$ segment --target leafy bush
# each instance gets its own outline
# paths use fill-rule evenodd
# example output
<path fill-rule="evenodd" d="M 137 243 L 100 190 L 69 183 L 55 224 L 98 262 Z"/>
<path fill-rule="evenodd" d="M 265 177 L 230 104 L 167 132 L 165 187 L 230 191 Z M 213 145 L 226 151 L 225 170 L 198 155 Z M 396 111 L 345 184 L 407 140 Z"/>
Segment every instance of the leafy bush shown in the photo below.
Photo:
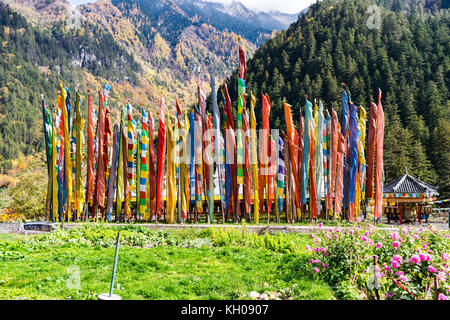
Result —
<path fill-rule="evenodd" d="M 25 257 L 24 251 L 20 244 L 18 245 L 6 242 L 2 243 L 1 241 L 0 244 L 0 261 L 17 260 L 21 259 Z"/>
<path fill-rule="evenodd" d="M 210 233 L 211 240 L 214 246 L 240 246 L 267 249 L 276 252 L 284 253 L 297 252 L 302 239 L 300 235 L 278 233 L 273 235 L 266 234 L 264 235 L 259 235 L 256 233 L 247 232 L 244 226 L 242 230 L 238 230 L 230 228 L 212 228 L 206 231 Z"/>
<path fill-rule="evenodd" d="M 150 230 L 146 227 L 129 225 L 107 227 L 100 224 L 87 224 L 70 230 L 58 229 L 50 233 L 35 237 L 34 239 L 28 240 L 28 243 L 36 245 L 64 245 L 68 244 L 75 245 L 83 245 L 99 247 L 115 247 L 117 236 L 119 230 L 121 234 L 120 240 L 120 244 L 125 246 L 149 248 L 164 245 L 174 246 L 195 247 L 206 245 L 210 245 L 210 240 L 209 242 L 202 239 L 187 239 L 182 235 L 166 230 Z"/>
<path fill-rule="evenodd" d="M 311 235 L 314 240 L 314 247 L 305 246 L 307 250 L 311 250 L 312 258 L 306 263 L 310 271 L 326 281 L 335 288 L 337 296 L 344 299 L 355 299 L 374 296 L 370 284 L 376 276 L 385 299 L 447 299 L 450 291 L 449 275 L 450 271 L 450 233 L 431 227 L 426 228 L 404 227 L 398 231 L 378 229 L 370 225 L 366 227 L 359 227 L 344 229 L 337 228 L 321 233 L 317 236 Z"/>
<path fill-rule="evenodd" d="M 32 218 L 33 219 L 44 216 L 45 212 L 45 201 L 47 193 L 47 186 L 48 180 L 47 173 L 47 169 L 42 158 L 43 154 L 41 153 L 34 156 L 27 157 L 29 162 L 25 164 L 26 168 L 18 175 L 18 182 L 13 187 L 8 190 L 8 194 L 10 198 L 9 206 L 11 211 L 14 213 L 23 215 L 28 219 Z"/>

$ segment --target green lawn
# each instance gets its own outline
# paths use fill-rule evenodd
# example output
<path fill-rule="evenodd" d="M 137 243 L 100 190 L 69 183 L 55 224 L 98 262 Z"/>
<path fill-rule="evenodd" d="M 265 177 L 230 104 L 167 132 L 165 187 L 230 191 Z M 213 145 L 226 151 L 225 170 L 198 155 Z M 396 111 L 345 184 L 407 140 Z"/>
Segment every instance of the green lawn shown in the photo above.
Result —
<path fill-rule="evenodd" d="M 151 248 L 122 245 L 119 252 L 115 293 L 120 295 L 123 299 L 242 299 L 251 291 L 266 293 L 283 290 L 286 296 L 296 299 L 334 299 L 332 291 L 325 283 L 318 281 L 305 271 L 304 264 L 309 257 L 303 246 L 311 240 L 302 235 L 266 236 L 267 245 L 256 241 L 251 242 L 238 232 L 220 237 L 206 232 L 181 230 L 183 231 L 164 231 L 165 241 Z M 43 240 L 42 236 L 0 235 L 0 299 L 95 299 L 99 293 L 108 292 L 115 248 L 110 244 L 102 246 L 94 244 L 103 242 L 82 243 L 66 239 L 79 237 L 79 232 L 71 231 L 63 237 L 57 236 L 58 241 Z M 133 231 L 152 239 L 163 233 L 154 231 L 136 231 L 130 230 L 128 237 L 134 237 Z M 281 246 L 271 243 L 277 237 L 282 237 Z M 113 238 L 113 232 L 100 236 L 102 241 L 108 237 Z M 90 231 L 86 237 L 92 237 L 95 231 Z M 198 246 L 192 246 L 196 241 L 200 241 Z"/>

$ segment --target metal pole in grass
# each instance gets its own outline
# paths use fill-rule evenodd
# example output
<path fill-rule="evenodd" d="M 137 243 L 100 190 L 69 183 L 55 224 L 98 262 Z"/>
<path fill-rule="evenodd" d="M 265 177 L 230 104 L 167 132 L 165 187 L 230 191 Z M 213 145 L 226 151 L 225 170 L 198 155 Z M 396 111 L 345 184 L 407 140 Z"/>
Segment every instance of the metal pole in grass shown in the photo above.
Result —
<path fill-rule="evenodd" d="M 98 296 L 98 300 L 121 300 L 121 297 L 115 294 L 113 294 L 113 290 L 115 277 L 118 255 L 120 240 L 120 230 L 117 235 L 116 245 L 114 261 L 112 276 L 109 294 L 105 293 L 103 293 Z"/>

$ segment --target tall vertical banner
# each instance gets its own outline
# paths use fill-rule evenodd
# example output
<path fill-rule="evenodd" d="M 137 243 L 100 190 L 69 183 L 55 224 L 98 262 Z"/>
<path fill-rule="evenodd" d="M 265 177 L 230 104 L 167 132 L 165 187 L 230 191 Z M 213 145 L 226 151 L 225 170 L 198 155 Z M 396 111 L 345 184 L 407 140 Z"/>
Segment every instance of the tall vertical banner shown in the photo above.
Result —
<path fill-rule="evenodd" d="M 238 186 L 237 177 L 237 166 L 236 162 L 237 157 L 236 144 L 236 139 L 234 129 L 234 125 L 232 116 L 231 105 L 231 101 L 226 83 L 225 84 L 226 113 L 227 119 L 226 143 L 227 153 L 227 158 L 231 166 L 232 188 L 233 206 L 234 208 L 233 217 L 236 221 L 240 215 L 239 198 Z"/>
<path fill-rule="evenodd" d="M 147 200 L 148 194 L 147 190 L 148 170 L 148 151 L 147 149 L 149 144 L 148 133 L 148 117 L 146 112 L 144 108 L 142 108 L 141 136 L 140 151 L 140 175 L 139 184 L 140 186 L 139 191 L 140 193 L 139 202 L 140 214 L 142 214 L 144 218 L 148 218 L 147 209 Z"/>
<path fill-rule="evenodd" d="M 328 189 L 327 206 L 328 211 L 331 212 L 333 211 L 333 199 L 336 200 L 335 191 L 336 183 L 337 161 L 338 156 L 339 134 L 337 112 L 332 108 L 331 121 L 331 132 L 330 155 L 330 184 Z"/>
<path fill-rule="evenodd" d="M 268 181 L 268 205 L 267 209 L 268 217 L 268 223 L 270 220 L 270 215 L 272 204 L 276 195 L 275 192 L 275 176 L 277 171 L 276 168 L 275 170 L 277 161 L 275 142 L 272 138 L 273 137 L 269 137 L 268 145 L 269 153 L 269 158 Z"/>
<path fill-rule="evenodd" d="M 46 109 L 44 100 L 42 100 L 42 104 L 43 126 L 43 130 L 45 141 L 46 159 L 47 163 L 47 167 L 49 178 L 50 179 L 51 179 L 50 174 L 51 176 L 51 166 L 52 144 L 52 121 L 47 109 Z"/>
<path fill-rule="evenodd" d="M 336 166 L 335 199 L 335 205 L 334 209 L 335 217 L 338 218 L 341 216 L 342 208 L 343 186 L 343 166 L 345 147 L 345 139 L 340 131 L 338 133 L 338 143 L 337 141 L 338 146 L 336 162 Z"/>
<path fill-rule="evenodd" d="M 127 105 L 127 141 L 128 149 L 127 158 L 128 162 L 127 166 L 128 178 L 130 188 L 130 192 L 135 191 L 135 162 L 134 164 L 135 145 L 134 141 L 136 138 L 136 133 L 134 129 L 132 117 L 132 106 L 129 102 Z"/>
<path fill-rule="evenodd" d="M 234 133 L 234 126 L 232 117 L 231 112 L 231 104 L 222 92 L 223 100 L 224 100 L 223 107 L 223 112 L 226 116 L 224 124 L 225 133 L 225 137 L 224 141 L 225 145 L 225 153 L 224 151 L 225 159 L 225 205 L 226 219 L 230 218 L 232 211 L 233 187 L 232 168 L 232 163 L 234 163 L 234 148 L 235 144 Z M 226 82 L 225 85 L 226 88 Z"/>
<path fill-rule="evenodd" d="M 49 204 L 51 203 L 51 188 L 52 184 L 51 165 L 51 157 L 52 149 L 51 145 L 52 141 L 52 122 L 51 117 L 47 109 L 46 109 L 43 97 L 41 103 L 42 107 L 43 125 L 43 132 L 45 141 L 45 145 L 44 145 L 46 153 L 47 172 L 48 176 L 47 194 L 46 199 L 46 208 L 45 215 L 47 216 Z"/>
<path fill-rule="evenodd" d="M 316 202 L 317 210 L 320 215 L 321 209 L 321 198 L 323 194 L 324 188 L 324 179 L 323 156 L 323 120 L 324 122 L 323 106 L 322 102 L 319 100 L 318 116 L 317 121 L 317 127 L 315 139 L 316 139 L 314 155 L 315 155 L 315 160 L 314 164 L 315 170 L 315 176 L 314 178 L 316 183 L 315 188 L 317 198 Z"/>
<path fill-rule="evenodd" d="M 156 208 L 157 220 L 161 215 L 161 206 L 163 186 L 164 172 L 164 157 L 166 150 L 166 128 L 165 117 L 166 111 L 163 97 L 161 97 L 160 104 L 159 128 L 158 131 L 158 145 L 157 176 L 157 183 L 156 204 Z"/>
<path fill-rule="evenodd" d="M 141 197 L 140 196 L 140 190 L 141 184 L 140 186 L 141 170 L 141 152 L 142 132 L 141 134 L 142 128 L 142 124 L 143 123 L 139 122 L 137 124 L 136 133 L 134 141 L 135 141 L 136 159 L 135 168 L 136 176 L 135 174 L 136 186 L 135 184 L 136 189 L 135 194 L 136 194 L 135 198 L 136 204 L 136 212 L 135 216 L 136 220 L 141 219 L 142 215 L 140 211 L 141 207 L 140 206 Z"/>
<path fill-rule="evenodd" d="M 326 123 L 326 138 L 324 135 L 324 143 L 326 139 L 326 151 L 324 146 L 324 157 L 326 154 L 326 160 L 323 161 L 327 163 L 326 164 L 324 163 L 324 173 L 326 181 L 325 195 L 326 197 L 326 203 L 328 203 L 328 199 L 329 191 L 331 180 L 331 169 L 330 171 L 331 163 L 331 139 L 332 123 L 331 116 L 328 110 L 326 110 L 326 115 L 325 119 Z"/>
<path fill-rule="evenodd" d="M 93 199 L 94 183 L 95 176 L 94 161 L 94 135 L 96 123 L 95 125 L 94 120 L 94 111 L 92 95 L 88 94 L 88 130 L 87 153 L 87 195 L 86 200 L 89 204 Z"/>
<path fill-rule="evenodd" d="M 190 173 L 189 177 L 190 183 L 190 202 L 194 207 L 195 205 L 195 190 L 196 182 L 195 184 L 196 179 L 195 174 L 195 117 L 194 112 L 190 112 L 189 115 L 189 123 L 190 121 L 189 130 L 189 136 L 190 138 L 189 142 L 191 144 L 187 147 L 190 147 Z"/>
<path fill-rule="evenodd" d="M 250 159 L 249 140 L 248 135 L 249 137 L 249 129 L 248 117 L 246 107 L 243 110 L 243 131 L 244 153 L 244 208 L 246 214 L 250 214 L 250 205 L 252 193 L 252 178 L 250 166 Z"/>
<path fill-rule="evenodd" d="M 377 120 L 378 108 L 376 104 L 372 102 L 370 110 L 368 128 L 368 136 L 367 159 L 366 185 L 366 199 L 372 199 L 373 197 L 374 170 L 375 158 L 375 148 L 377 140 Z"/>
<path fill-rule="evenodd" d="M 202 119 L 201 114 L 197 107 L 194 106 L 194 120 L 195 125 L 194 129 L 195 157 L 195 202 L 196 214 L 203 213 L 203 203 L 202 199 L 203 185 L 203 138 L 203 130 Z M 197 222 L 197 215 L 195 218 Z"/>
<path fill-rule="evenodd" d="M 256 223 L 259 223 L 259 189 L 258 166 L 257 148 L 256 127 L 256 119 L 254 110 L 256 102 L 255 97 L 250 92 L 250 115 L 251 137 L 251 147 L 252 161 L 251 165 L 253 181 L 254 199 L 254 218 Z"/>
<path fill-rule="evenodd" d="M 180 173 L 181 187 L 180 185 L 181 193 L 181 220 L 184 221 L 187 217 L 187 213 L 189 209 L 190 195 L 190 180 L 188 163 L 189 159 L 190 152 L 190 145 L 188 145 L 189 137 L 190 124 L 188 116 L 186 110 L 184 113 L 184 121 L 180 121 L 179 130 L 180 128 L 180 155 L 181 159 L 180 168 Z"/>
<path fill-rule="evenodd" d="M 312 103 L 306 99 L 305 107 L 304 134 L 304 141 L 302 171 L 302 187 L 301 200 L 302 204 L 306 204 L 307 200 L 307 195 L 308 177 L 310 162 L 310 145 L 311 147 L 310 138 L 311 140 L 310 133 L 310 128 L 313 122 L 312 107 Z"/>
<path fill-rule="evenodd" d="M 81 97 L 78 91 L 76 93 L 76 158 L 75 182 L 75 186 L 76 204 L 75 202 L 76 215 L 80 218 L 84 203 L 83 199 L 83 192 L 82 169 L 82 165 L 83 157 L 82 150 L 83 138 L 82 134 L 83 130 L 83 120 L 81 116 L 80 103 L 81 105 Z"/>
<path fill-rule="evenodd" d="M 350 151 L 349 158 L 349 221 L 353 223 L 355 216 L 355 207 L 356 185 L 357 172 L 358 158 L 357 141 L 358 135 L 358 130 L 357 128 L 358 124 L 357 113 L 357 107 L 351 102 L 350 109 L 350 113 L 349 136 L 349 147 Z"/>
<path fill-rule="evenodd" d="M 269 155 L 269 138 L 270 128 L 269 119 L 271 107 L 270 99 L 268 95 L 262 94 L 262 130 L 260 134 L 260 152 L 259 187 L 259 195 L 260 199 L 259 203 L 260 207 L 260 213 L 262 213 L 265 200 L 267 197 L 267 207 L 269 203 L 269 191 L 268 193 L 269 183 L 268 179 L 270 162 Z M 268 218 L 269 216 L 270 208 L 267 208 L 268 213 Z"/>
<path fill-rule="evenodd" d="M 110 223 L 112 214 L 115 191 L 115 187 L 117 175 L 117 169 L 119 157 L 119 134 L 120 129 L 119 124 L 116 123 L 114 126 L 113 135 L 113 145 L 112 158 L 109 178 L 108 185 L 108 192 L 106 210 L 106 219 Z M 117 194 L 116 199 L 120 198 L 119 197 L 119 193 L 117 188 Z"/>
<path fill-rule="evenodd" d="M 157 186 L 156 180 L 155 165 L 156 161 L 155 156 L 155 151 L 153 135 L 154 127 L 154 121 L 152 113 L 150 111 L 148 119 L 148 134 L 149 138 L 148 151 L 148 163 L 149 167 L 148 170 L 149 174 L 148 185 L 148 190 L 147 213 L 145 220 L 147 220 L 156 213 L 156 192 Z"/>
<path fill-rule="evenodd" d="M 318 212 L 317 207 L 317 198 L 315 178 L 315 142 L 315 126 L 313 122 L 310 127 L 310 134 L 309 132 L 310 140 L 310 154 L 309 159 L 310 165 L 309 163 L 310 175 L 309 173 L 310 179 L 310 203 L 309 201 L 310 206 L 311 218 L 316 219 L 317 217 Z"/>
<path fill-rule="evenodd" d="M 130 205 L 131 197 L 130 182 L 128 178 L 128 133 L 124 124 L 128 122 L 127 117 L 127 108 L 123 106 L 122 111 L 122 118 L 121 120 L 123 124 L 122 137 L 122 152 L 123 170 L 124 192 L 124 215 L 129 219 L 131 216 L 131 210 Z"/>
<path fill-rule="evenodd" d="M 67 194 L 67 218 L 70 220 L 72 217 L 71 207 L 72 197 L 72 190 L 73 186 L 72 181 L 72 161 L 70 149 L 70 145 L 69 122 L 70 124 L 69 114 L 66 105 L 66 91 L 60 83 L 60 89 L 62 94 L 63 100 L 61 105 L 62 107 L 63 124 L 64 132 L 64 166 L 65 170 L 64 181 L 66 182 L 65 186 Z"/>
<path fill-rule="evenodd" d="M 209 194 L 211 166 L 212 162 L 212 153 L 204 152 L 211 141 L 210 131 L 208 127 L 208 118 L 206 114 L 206 95 L 202 80 L 198 83 L 198 101 L 201 117 L 202 128 L 201 135 L 196 136 L 200 138 L 200 142 L 198 151 L 202 159 L 198 172 L 197 172 L 200 183 L 200 188 L 199 192 L 200 198 L 200 205 L 203 206 L 202 195 L 202 181 L 204 178 L 204 193 L 206 197 L 207 203 L 210 203 L 210 194 Z M 197 211 L 202 212 L 202 208 Z M 199 204 L 197 207 L 199 208 Z"/>
<path fill-rule="evenodd" d="M 282 213 L 283 207 L 283 196 L 285 184 L 285 159 L 284 152 L 285 154 L 284 146 L 284 142 L 282 138 L 278 137 L 278 163 L 277 184 L 277 189 L 278 207 L 278 211 Z M 285 148 L 288 149 L 290 148 Z"/>
<path fill-rule="evenodd" d="M 207 143 L 204 149 L 204 151 L 206 162 L 209 162 L 210 169 L 209 170 L 209 175 L 204 178 L 209 180 L 209 188 L 207 189 L 208 207 L 208 213 L 209 217 L 208 221 L 211 223 L 214 223 L 213 217 L 214 203 L 215 192 L 214 189 L 214 178 L 213 161 L 214 163 L 213 156 L 213 142 L 214 144 L 213 135 L 213 129 L 212 118 L 208 115 L 207 128 L 208 128 L 207 133 L 205 139 L 207 138 Z"/>
<path fill-rule="evenodd" d="M 223 202 L 222 178 L 222 168 L 220 158 L 220 150 L 221 152 L 220 143 L 221 136 L 220 125 L 220 115 L 218 107 L 217 98 L 217 92 L 216 81 L 215 77 L 211 73 L 210 83 L 211 81 L 211 92 L 213 112 L 213 116 L 215 132 L 215 147 L 216 163 L 218 179 L 218 187 L 221 206 Z M 221 207 L 222 215 L 223 213 L 223 207 Z"/>
<path fill-rule="evenodd" d="M 341 99 L 342 111 L 342 128 L 341 126 L 342 134 L 344 137 L 346 137 L 348 133 L 349 110 L 349 98 L 347 94 L 343 88 L 342 91 Z"/>
<path fill-rule="evenodd" d="M 175 167 L 176 149 L 177 139 L 174 134 L 174 130 L 168 114 L 167 116 L 167 160 L 166 181 L 167 189 L 166 196 L 166 209 L 167 207 L 166 219 L 168 223 L 175 223 L 175 214 L 177 202 L 177 195 L 175 181 Z"/>
<path fill-rule="evenodd" d="M 379 219 L 381 217 L 382 205 L 382 193 L 383 183 L 382 179 L 383 175 L 383 155 L 384 133 L 384 127 L 385 123 L 384 114 L 381 102 L 381 90 L 379 89 L 378 97 L 377 114 L 377 126 L 376 149 L 375 190 L 375 207 L 374 212 L 375 218 Z"/>
<path fill-rule="evenodd" d="M 361 201 L 364 197 L 365 187 L 364 183 L 365 179 L 365 167 L 366 163 L 364 149 L 365 144 L 366 128 L 366 112 L 364 108 L 360 106 L 359 120 L 358 125 L 358 167 L 357 186 L 357 190 L 355 202 L 355 211 L 357 216 L 360 211 L 360 207 Z"/>
<path fill-rule="evenodd" d="M 243 167 L 244 159 L 244 143 L 242 134 L 243 124 L 243 110 L 245 107 L 245 92 L 246 70 L 246 57 L 245 52 L 240 45 L 238 50 L 239 56 L 239 67 L 238 90 L 237 131 L 236 130 L 237 159 L 237 182 L 239 186 L 244 184 L 244 171 Z"/>
<path fill-rule="evenodd" d="M 304 141 L 304 132 L 305 122 L 304 117 L 303 117 L 300 112 L 299 131 L 299 140 L 298 161 L 298 173 L 297 171 L 298 179 L 299 183 L 298 183 L 300 198 L 300 203 L 302 203 L 301 198 L 302 200 L 303 179 L 302 180 L 303 163 Z M 299 213 L 298 219 L 302 218 L 301 214 L 302 214 L 301 210 Z M 300 210 L 301 206 L 299 206 Z"/>
<path fill-rule="evenodd" d="M 295 142 L 295 130 L 292 116 L 291 111 L 291 107 L 288 103 L 284 103 L 284 111 L 285 115 L 286 127 L 287 132 L 289 153 L 290 159 L 285 159 L 288 161 L 290 160 L 291 165 L 290 166 L 290 170 L 294 177 L 295 186 L 294 186 L 293 190 L 295 190 L 295 201 L 298 208 L 300 205 L 300 190 L 297 170 L 298 166 L 297 162 L 298 156 L 296 156 L 297 152 L 296 150 L 298 147 Z"/>
<path fill-rule="evenodd" d="M 116 222 L 121 214 L 122 208 L 122 204 L 125 199 L 124 194 L 125 183 L 124 178 L 124 169 L 123 150 L 124 146 L 123 145 L 123 141 L 122 137 L 124 134 L 124 122 L 122 121 L 123 117 L 123 106 L 120 119 L 120 124 L 118 138 L 118 150 L 117 176 L 116 199 Z"/>
<path fill-rule="evenodd" d="M 99 107 L 98 140 L 97 138 L 98 146 L 97 173 L 96 182 L 94 207 L 104 207 L 104 199 L 106 188 L 106 173 L 107 167 L 105 167 L 104 154 L 105 135 L 104 134 L 106 125 L 105 124 L 105 109 L 103 95 L 102 90 L 99 90 Z"/>
<path fill-rule="evenodd" d="M 59 221 L 63 221 L 63 208 L 65 200 L 64 197 L 64 182 L 63 178 L 64 174 L 64 127 L 62 119 L 61 119 L 63 111 L 62 110 L 64 101 L 61 93 L 58 97 L 59 104 L 59 108 L 55 117 L 55 128 L 57 128 L 57 139 L 56 143 L 57 149 L 57 166 L 58 202 L 58 213 Z"/>
<path fill-rule="evenodd" d="M 58 192 L 57 169 L 57 148 L 56 144 L 57 138 L 55 119 L 51 124 L 52 128 L 52 139 L 51 146 L 52 150 L 51 155 L 51 180 L 52 184 L 51 185 L 51 206 L 50 221 L 54 221 L 58 213 Z"/>

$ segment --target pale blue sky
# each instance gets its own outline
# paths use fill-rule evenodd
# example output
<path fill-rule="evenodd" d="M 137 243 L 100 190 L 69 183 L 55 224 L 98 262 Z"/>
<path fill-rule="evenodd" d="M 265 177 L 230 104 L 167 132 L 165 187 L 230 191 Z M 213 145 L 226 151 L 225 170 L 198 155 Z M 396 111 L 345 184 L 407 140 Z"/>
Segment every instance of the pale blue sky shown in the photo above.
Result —
<path fill-rule="evenodd" d="M 312 3 L 317 2 L 314 0 L 240 0 L 240 2 L 250 9 L 257 10 L 266 11 L 275 10 L 287 13 L 296 13 L 307 7 Z M 67 0 L 72 4 L 76 6 L 77 5 L 90 2 L 95 2 L 95 0 Z M 206 1 L 226 3 L 229 3 L 233 0 L 206 0 Z"/>

